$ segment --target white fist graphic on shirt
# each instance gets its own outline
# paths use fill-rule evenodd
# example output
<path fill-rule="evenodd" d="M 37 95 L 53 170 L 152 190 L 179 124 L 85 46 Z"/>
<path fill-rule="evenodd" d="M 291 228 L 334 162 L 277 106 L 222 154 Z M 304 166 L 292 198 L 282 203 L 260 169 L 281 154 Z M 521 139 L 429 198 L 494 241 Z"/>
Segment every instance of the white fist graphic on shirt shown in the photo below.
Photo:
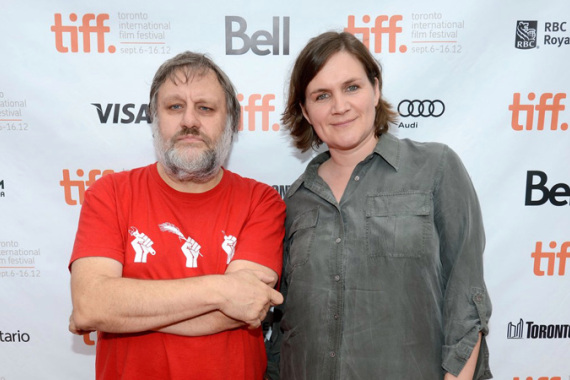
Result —
<path fill-rule="evenodd" d="M 191 268 L 197 268 L 198 264 L 197 263 L 198 256 L 201 256 L 200 250 L 201 246 L 194 240 L 188 236 L 185 243 L 184 243 L 181 248 L 186 258 L 186 267 Z"/>
<path fill-rule="evenodd" d="M 229 264 L 233 257 L 235 252 L 235 247 L 237 242 L 237 238 L 231 235 L 225 235 L 224 233 L 224 241 L 222 244 L 222 249 L 226 252 L 227 256 L 227 264 Z"/>
<path fill-rule="evenodd" d="M 147 254 L 155 255 L 156 251 L 151 247 L 154 243 L 147 235 L 138 231 L 134 226 L 129 229 L 129 234 L 135 238 L 131 243 L 135 253 L 134 263 L 147 263 Z"/>

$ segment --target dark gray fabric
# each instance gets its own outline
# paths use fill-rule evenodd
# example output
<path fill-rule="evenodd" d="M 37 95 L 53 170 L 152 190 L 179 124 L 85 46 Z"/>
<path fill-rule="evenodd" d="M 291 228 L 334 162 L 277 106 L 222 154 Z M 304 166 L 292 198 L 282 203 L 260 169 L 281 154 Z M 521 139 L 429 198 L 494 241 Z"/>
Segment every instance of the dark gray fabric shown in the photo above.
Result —
<path fill-rule="evenodd" d="M 311 161 L 305 172 L 291 187 L 286 197 L 287 211 L 284 255 L 283 288 L 286 298 L 281 326 L 283 335 L 280 343 L 281 379 L 290 380 L 342 379 L 427 380 L 443 379 L 445 371 L 458 375 L 477 341 L 479 331 L 487 335 L 491 306 L 483 278 L 484 231 L 478 200 L 470 179 L 458 156 L 446 145 L 435 143 L 420 143 L 383 134 L 374 152 L 357 166 L 339 204 L 328 186 L 317 174 L 318 166 L 330 157 L 327 151 Z M 483 341 L 476 379 L 490 379 L 487 344 Z"/>

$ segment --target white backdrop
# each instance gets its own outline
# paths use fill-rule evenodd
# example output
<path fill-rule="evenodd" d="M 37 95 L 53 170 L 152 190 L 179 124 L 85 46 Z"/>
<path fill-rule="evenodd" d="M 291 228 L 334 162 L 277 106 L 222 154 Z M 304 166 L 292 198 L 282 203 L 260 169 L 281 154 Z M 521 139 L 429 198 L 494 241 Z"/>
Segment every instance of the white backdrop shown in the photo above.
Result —
<path fill-rule="evenodd" d="M 348 30 L 365 41 L 384 67 L 384 96 L 401 110 L 401 124 L 391 129 L 395 135 L 422 141 L 439 141 L 449 144 L 462 158 L 471 175 L 482 204 L 487 235 L 485 259 L 486 279 L 494 308 L 489 339 L 492 370 L 496 379 L 570 379 L 569 217 L 570 213 L 569 110 L 570 4 L 567 0 L 535 1 L 377 1 L 367 0 L 323 3 L 311 0 L 272 2 L 210 0 L 206 3 L 176 0 L 165 2 L 115 1 L 103 0 L 87 5 L 62 0 L 36 1 L 3 0 L 0 27 L 0 244 L 0 380 L 40 379 L 90 379 L 94 377 L 94 333 L 84 339 L 66 331 L 70 309 L 68 261 L 72 248 L 84 189 L 104 172 L 131 169 L 155 161 L 146 111 L 150 81 L 160 63 L 185 49 L 208 53 L 234 80 L 244 111 L 243 128 L 233 149 L 228 169 L 275 186 L 281 193 L 298 177 L 313 154 L 297 154 L 279 123 L 284 103 L 284 86 L 297 53 L 311 37 L 328 30 Z"/>

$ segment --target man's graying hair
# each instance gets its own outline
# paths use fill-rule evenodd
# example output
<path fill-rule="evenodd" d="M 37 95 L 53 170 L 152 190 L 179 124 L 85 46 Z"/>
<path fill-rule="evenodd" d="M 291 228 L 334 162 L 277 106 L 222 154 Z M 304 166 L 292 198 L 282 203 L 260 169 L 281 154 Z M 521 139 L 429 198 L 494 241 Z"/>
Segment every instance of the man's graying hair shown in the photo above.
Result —
<path fill-rule="evenodd" d="M 226 96 L 227 118 L 234 134 L 238 131 L 240 116 L 240 106 L 234 86 L 226 74 L 209 58 L 205 55 L 192 52 L 186 51 L 164 62 L 159 68 L 154 76 L 150 91 L 150 99 L 149 108 L 151 121 L 153 121 L 157 115 L 157 102 L 158 90 L 163 83 L 168 79 L 172 80 L 175 84 L 177 81 L 176 75 L 180 70 L 185 76 L 187 82 L 194 75 L 202 76 L 207 74 L 210 70 L 214 72 Z"/>

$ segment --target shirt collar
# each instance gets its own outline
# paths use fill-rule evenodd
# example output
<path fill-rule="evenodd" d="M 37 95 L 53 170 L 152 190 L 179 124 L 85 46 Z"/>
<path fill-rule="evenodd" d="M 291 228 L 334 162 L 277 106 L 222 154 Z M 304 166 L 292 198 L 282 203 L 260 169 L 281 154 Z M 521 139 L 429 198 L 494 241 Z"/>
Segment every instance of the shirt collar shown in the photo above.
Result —
<path fill-rule="evenodd" d="M 370 160 L 374 154 L 378 155 L 397 171 L 398 171 L 400 156 L 400 142 L 398 138 L 388 133 L 384 133 L 380 137 L 374 149 L 373 154 L 367 157 L 364 161 Z M 313 158 L 309 163 L 305 171 L 291 186 L 287 194 L 287 198 L 292 196 L 297 191 L 301 185 L 305 184 L 305 187 L 309 188 L 314 185 L 318 175 L 318 167 L 324 162 L 330 158 L 330 152 L 326 151 Z"/>
<path fill-rule="evenodd" d="M 383 133 L 380 137 L 378 142 L 373 152 L 380 156 L 391 166 L 397 171 L 399 170 L 400 154 L 401 145 L 399 139 L 392 135 L 388 133 Z"/>

